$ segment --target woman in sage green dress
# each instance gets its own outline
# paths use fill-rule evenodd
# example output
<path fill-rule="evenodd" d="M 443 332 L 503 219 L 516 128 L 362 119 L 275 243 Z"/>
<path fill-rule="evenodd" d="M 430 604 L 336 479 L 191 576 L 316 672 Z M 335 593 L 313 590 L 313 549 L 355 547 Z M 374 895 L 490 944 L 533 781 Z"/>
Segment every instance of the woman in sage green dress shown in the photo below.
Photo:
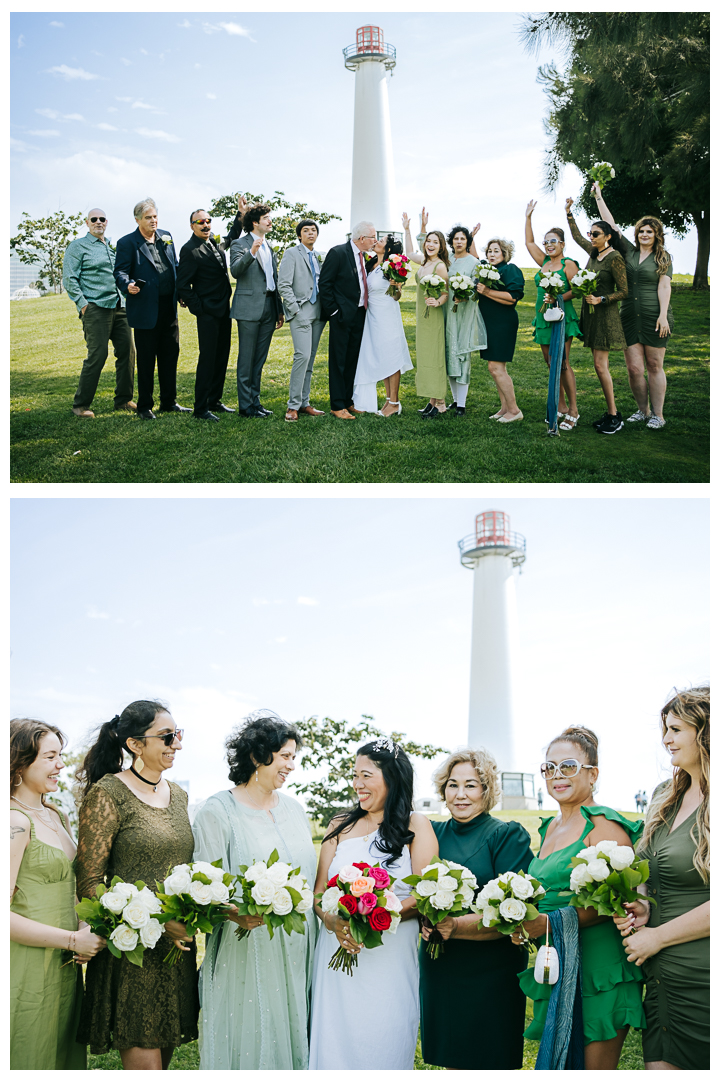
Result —
<path fill-rule="evenodd" d="M 10 894 L 10 1070 L 81 1070 L 86 1068 L 86 1049 L 75 1040 L 82 997 L 82 976 L 77 963 L 84 963 L 103 948 L 106 942 L 77 921 L 74 865 L 75 849 L 67 816 L 45 800 L 47 795 L 57 793 L 59 772 L 65 767 L 61 756 L 65 738 L 58 728 L 36 720 L 14 719 L 10 726 Z"/>
<path fill-rule="evenodd" d="M 487 335 L 484 322 L 476 302 L 472 299 L 457 301 L 457 311 L 453 311 L 455 304 L 451 293 L 446 308 L 446 355 L 447 371 L 454 402 L 450 407 L 459 417 L 464 415 L 469 387 L 472 353 L 487 348 Z M 470 253 L 470 245 L 474 244 L 473 235 L 464 226 L 455 226 L 446 237 L 451 250 L 449 275 L 462 274 L 470 278 L 480 260 Z"/>
<path fill-rule="evenodd" d="M 187 811 L 187 792 L 162 777 L 181 748 L 182 734 L 163 702 L 138 700 L 103 725 L 77 776 L 84 784 L 79 816 L 77 875 L 79 895 L 94 898 L 97 885 L 109 885 L 115 874 L 129 884 L 141 879 L 153 890 L 173 866 L 191 861 L 194 842 Z M 105 950 L 88 965 L 78 1038 L 96 1054 L 118 1049 L 124 1069 L 167 1069 L 175 1047 L 197 1039 L 198 996 L 195 940 L 190 940 L 183 925 L 173 920 L 166 923 L 157 945 L 144 951 L 142 969 Z M 183 953 L 175 965 L 163 963 L 174 944 Z M 132 758 L 132 766 L 123 770 L 123 750 Z"/>
<path fill-rule="evenodd" d="M 606 413 L 592 424 L 601 433 L 615 435 L 623 426 L 622 416 L 616 408 L 612 378 L 609 368 L 609 350 L 626 348 L 626 342 L 618 307 L 619 301 L 628 297 L 627 273 L 624 259 L 619 250 L 620 233 L 605 221 L 592 222 L 589 242 L 580 234 L 570 209 L 574 200 L 570 197 L 566 202 L 566 213 L 569 226 L 576 243 L 591 257 L 585 268 L 597 274 L 593 293 L 583 298 L 579 325 L 583 336 L 583 346 L 592 349 L 595 369 L 602 387 L 606 403 Z"/>
<path fill-rule="evenodd" d="M 638 407 L 637 411 L 627 418 L 628 422 L 648 421 L 648 429 L 658 429 L 664 426 L 663 409 L 667 383 L 663 365 L 666 347 L 674 325 L 671 298 L 672 261 L 664 245 L 664 229 L 658 218 L 645 215 L 634 226 L 635 241 L 634 245 L 620 234 L 620 250 L 625 259 L 628 278 L 628 297 L 622 302 L 620 314 L 626 342 L 625 357 L 631 391 Z M 615 227 L 615 223 L 596 182 L 592 189 L 602 218 Z"/>
<path fill-rule="evenodd" d="M 448 282 L 449 255 L 443 234 L 436 231 L 426 232 L 427 218 L 423 208 L 422 225 L 422 253 L 415 252 L 410 231 L 410 220 L 407 214 L 403 214 L 406 253 L 412 262 L 418 264 L 416 272 L 416 392 L 419 397 L 429 397 L 428 403 L 420 412 L 424 417 L 436 409 L 434 416 L 445 410 L 445 397 L 447 386 L 447 375 L 445 355 L 445 322 L 443 306 L 447 303 L 448 295 L 447 290 L 438 298 L 428 296 L 421 286 L 422 279 L 434 274 Z"/>
<path fill-rule="evenodd" d="M 644 890 L 657 902 L 653 906 L 641 901 L 628 906 L 628 919 L 615 920 L 623 935 L 628 961 L 642 967 L 646 980 L 644 1008 L 648 1028 L 643 1032 L 643 1052 L 646 1068 L 710 1070 L 710 912 L 709 857 L 710 694 L 708 685 L 677 693 L 661 710 L 663 742 L 671 756 L 673 776 L 655 791 L 636 853 L 650 862 L 650 875 Z"/>
<path fill-rule="evenodd" d="M 309 995 L 316 930 L 311 894 L 307 901 L 305 934 L 275 932 L 272 940 L 260 917 L 238 916 L 236 907 L 228 922 L 206 937 L 206 952 L 200 975 L 201 1016 L 200 1031 L 200 1069 L 287 1070 L 308 1068 Z M 237 874 L 238 866 L 266 860 L 276 848 L 281 861 L 293 867 L 300 866 L 312 889 L 317 861 L 309 823 L 301 804 L 280 790 L 295 767 L 295 756 L 302 743 L 295 728 L 266 710 L 253 716 L 227 740 L 229 778 L 236 786 L 215 794 L 204 803 L 194 818 L 195 860 L 214 861 L 221 857 L 225 871 Z M 232 922 L 250 931 L 239 941 Z"/>
<path fill-rule="evenodd" d="M 486 259 L 500 274 L 501 282 L 493 289 L 482 283 L 477 284 L 479 314 L 486 327 L 488 342 L 481 354 L 488 363 L 488 369 L 500 396 L 500 409 L 490 417 L 501 423 L 507 423 L 523 419 L 523 415 L 517 404 L 513 382 L 506 368 L 513 359 L 519 323 L 516 305 L 524 295 L 524 278 L 521 270 L 510 261 L 514 252 L 514 244 L 501 238 L 493 238 L 487 243 L 485 251 Z"/>
<path fill-rule="evenodd" d="M 434 961 L 427 953 L 425 943 L 431 931 L 425 926 L 419 952 L 422 1056 L 425 1063 L 448 1069 L 521 1069 L 523 1058 L 523 1033 L 526 1000 L 516 977 L 526 965 L 526 953 L 515 949 L 507 936 L 482 927 L 477 915 L 447 918 L 436 926 L 445 941 L 444 953 Z M 480 888 L 503 872 L 527 870 L 532 858 L 529 833 L 516 821 L 502 821 L 489 815 L 501 792 L 496 762 L 485 749 L 470 749 L 453 753 L 435 772 L 434 781 L 438 797 L 445 801 L 452 818 L 448 821 L 431 821 L 439 842 L 439 856 L 470 868 Z M 478 1008 L 482 1011 L 482 1040 L 477 1039 Z"/>
<path fill-rule="evenodd" d="M 531 938 L 545 937 L 547 920 L 543 913 L 567 907 L 570 882 L 571 860 L 578 852 L 603 840 L 612 840 L 623 846 L 632 846 L 642 828 L 642 822 L 629 822 L 616 811 L 594 803 L 593 790 L 598 777 L 597 737 L 586 727 L 569 727 L 550 743 L 541 771 L 546 781 L 548 793 L 559 803 L 560 813 L 554 818 L 543 818 L 540 826 L 541 848 L 527 871 L 547 889 L 538 906 L 541 913 L 535 920 L 524 923 L 525 930 Z M 645 1028 L 645 1021 L 642 1009 L 642 973 L 625 958 L 622 939 L 612 921 L 591 909 L 578 909 L 581 948 L 582 1004 L 586 1069 L 616 1069 L 628 1027 Z M 533 1020 L 525 1032 L 527 1039 L 541 1039 L 553 986 L 536 983 L 533 970 L 528 968 L 519 975 L 520 984 L 526 995 L 533 1000 Z"/>

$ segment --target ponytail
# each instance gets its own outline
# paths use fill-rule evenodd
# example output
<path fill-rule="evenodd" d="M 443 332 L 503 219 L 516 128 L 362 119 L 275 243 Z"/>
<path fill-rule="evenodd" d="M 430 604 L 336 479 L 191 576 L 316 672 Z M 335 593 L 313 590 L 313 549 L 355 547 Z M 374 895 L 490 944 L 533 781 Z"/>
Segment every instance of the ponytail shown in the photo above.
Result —
<path fill-rule="evenodd" d="M 140 737 L 150 728 L 159 712 L 168 711 L 168 706 L 159 700 L 140 700 L 131 703 L 118 715 L 101 725 L 95 742 L 88 751 L 80 768 L 76 774 L 76 779 L 81 786 L 81 797 L 86 796 L 91 788 L 103 775 L 119 773 L 123 767 L 123 751 L 135 757 L 125 744 L 129 737 Z"/>

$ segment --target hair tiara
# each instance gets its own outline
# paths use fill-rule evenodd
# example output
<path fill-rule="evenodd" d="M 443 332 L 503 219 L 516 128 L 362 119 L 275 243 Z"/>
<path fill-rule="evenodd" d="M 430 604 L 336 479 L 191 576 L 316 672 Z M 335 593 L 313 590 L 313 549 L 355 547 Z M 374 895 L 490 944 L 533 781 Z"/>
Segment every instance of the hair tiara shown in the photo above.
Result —
<path fill-rule="evenodd" d="M 383 750 L 389 753 L 394 753 L 394 758 L 397 759 L 398 751 L 400 748 L 399 744 L 394 743 L 393 740 L 387 737 L 382 737 L 373 744 L 372 749 L 375 752 Z"/>

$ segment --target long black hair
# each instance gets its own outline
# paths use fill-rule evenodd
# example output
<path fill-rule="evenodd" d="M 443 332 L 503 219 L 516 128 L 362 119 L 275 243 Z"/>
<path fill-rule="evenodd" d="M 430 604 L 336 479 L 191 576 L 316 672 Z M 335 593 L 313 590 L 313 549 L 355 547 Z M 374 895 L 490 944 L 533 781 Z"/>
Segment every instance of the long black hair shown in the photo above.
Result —
<path fill-rule="evenodd" d="M 386 865 L 400 858 L 405 845 L 410 844 L 415 835 L 410 829 L 410 817 L 413 811 L 412 801 L 413 791 L 413 770 L 408 756 L 400 746 L 386 739 L 379 739 L 357 748 L 356 756 L 366 756 L 381 770 L 387 789 L 383 819 L 378 828 L 379 837 L 375 842 L 376 849 L 389 857 L 384 860 Z M 338 823 L 323 840 L 330 840 L 368 814 L 359 804 L 340 817 Z"/>
<path fill-rule="evenodd" d="M 236 784 L 244 784 L 248 782 L 258 765 L 268 766 L 272 763 L 274 755 L 289 741 L 295 741 L 297 751 L 303 746 L 302 739 L 295 726 L 282 720 L 278 715 L 268 710 L 262 710 L 266 715 L 253 714 L 245 719 L 241 726 L 226 739 L 227 758 L 230 769 L 228 778 Z"/>
<path fill-rule="evenodd" d="M 139 700 L 131 703 L 118 715 L 102 724 L 95 742 L 88 751 L 80 768 L 75 775 L 81 786 L 83 798 L 88 793 L 93 784 L 106 774 L 120 772 L 123 767 L 123 749 L 134 758 L 135 756 L 125 743 L 129 737 L 141 737 L 152 725 L 157 714 L 161 712 L 169 712 L 169 706 L 160 700 Z"/>
<path fill-rule="evenodd" d="M 596 226 L 600 228 L 605 235 L 609 237 L 609 244 L 616 250 L 621 251 L 621 235 L 617 229 L 604 220 L 599 220 L 591 223 L 591 229 Z"/>

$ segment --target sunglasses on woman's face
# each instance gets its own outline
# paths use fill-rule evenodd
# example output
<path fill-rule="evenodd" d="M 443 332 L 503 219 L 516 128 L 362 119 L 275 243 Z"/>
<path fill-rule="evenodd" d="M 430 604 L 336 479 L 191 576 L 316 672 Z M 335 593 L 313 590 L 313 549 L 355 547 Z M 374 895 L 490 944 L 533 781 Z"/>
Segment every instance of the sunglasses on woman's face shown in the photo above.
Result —
<path fill-rule="evenodd" d="M 184 733 L 184 729 L 176 729 L 176 730 L 159 735 L 149 735 L 133 736 L 131 737 L 140 739 L 153 737 L 162 739 L 167 747 L 170 747 L 175 739 L 182 741 Z"/>
<path fill-rule="evenodd" d="M 540 767 L 540 772 L 543 778 L 550 779 L 559 774 L 566 778 L 571 778 L 576 776 L 580 773 L 581 769 L 591 769 L 595 766 L 584 765 L 574 759 L 567 759 L 556 765 L 554 762 L 543 762 Z"/>
<path fill-rule="evenodd" d="M 587 235 L 593 238 L 596 238 L 605 235 L 602 231 L 592 231 L 587 233 Z"/>

